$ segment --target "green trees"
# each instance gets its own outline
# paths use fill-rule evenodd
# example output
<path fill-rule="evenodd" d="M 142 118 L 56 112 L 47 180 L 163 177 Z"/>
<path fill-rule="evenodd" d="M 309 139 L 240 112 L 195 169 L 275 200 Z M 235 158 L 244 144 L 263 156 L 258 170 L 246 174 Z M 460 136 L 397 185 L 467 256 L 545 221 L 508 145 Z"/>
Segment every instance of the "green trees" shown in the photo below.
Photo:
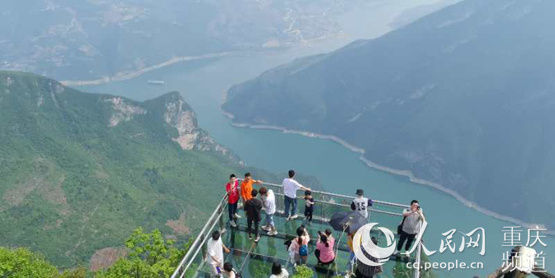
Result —
<path fill-rule="evenodd" d="M 42 255 L 32 252 L 27 249 L 23 248 L 11 249 L 0 247 L 0 277 L 26 278 L 27 277 L 58 277 L 58 269 L 45 260 Z"/>
<path fill-rule="evenodd" d="M 192 241 L 189 241 L 179 248 L 176 247 L 174 241 L 165 239 L 160 231 L 156 229 L 149 233 L 145 233 L 140 227 L 135 229 L 126 241 L 125 244 L 129 251 L 127 256 L 118 260 L 115 264 L 106 270 L 93 273 L 88 273 L 86 269 L 82 268 L 67 270 L 62 273 L 53 265 L 45 259 L 43 255 L 39 253 L 35 253 L 25 248 L 11 249 L 0 247 L 0 277 L 21 278 L 35 277 L 48 278 L 82 278 L 91 276 L 100 278 L 141 277 L 145 278 L 154 277 L 166 277 L 170 276 L 182 257 L 189 248 Z"/>
<path fill-rule="evenodd" d="M 295 272 L 292 277 L 295 278 L 310 278 L 314 276 L 314 273 L 312 269 L 305 265 L 299 265 L 295 267 Z"/>
<path fill-rule="evenodd" d="M 171 275 L 181 258 L 189 248 L 191 240 L 178 249 L 175 245 L 174 241 L 164 239 L 161 232 L 157 229 L 149 233 L 145 233 L 140 227 L 135 229 L 125 243 L 130 252 L 127 257 L 119 259 L 114 265 L 105 271 L 97 273 L 95 277 L 109 278 L 122 277 L 167 277 Z"/>

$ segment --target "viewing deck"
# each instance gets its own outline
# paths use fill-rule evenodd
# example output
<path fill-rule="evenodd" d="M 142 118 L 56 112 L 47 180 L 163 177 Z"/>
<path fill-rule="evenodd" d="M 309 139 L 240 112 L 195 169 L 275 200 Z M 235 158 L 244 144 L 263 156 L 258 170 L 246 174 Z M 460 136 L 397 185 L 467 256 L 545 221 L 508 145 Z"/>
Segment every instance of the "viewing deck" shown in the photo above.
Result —
<path fill-rule="evenodd" d="M 274 191 L 277 209 L 274 219 L 278 235 L 269 237 L 264 230 L 260 229 L 261 240 L 257 243 L 248 239 L 247 222 L 244 211 L 238 208 L 238 214 L 242 216 L 237 222 L 237 229 L 229 226 L 226 195 L 222 198 L 203 228 L 199 233 L 171 277 L 210 277 L 210 267 L 205 263 L 206 253 L 206 243 L 215 229 L 222 232 L 222 241 L 232 251 L 228 254 L 224 254 L 226 262 L 231 262 L 235 270 L 244 277 L 269 277 L 271 273 L 271 266 L 274 261 L 280 262 L 292 276 L 295 267 L 290 263 L 285 241 L 295 237 L 297 228 L 303 223 L 310 234 L 309 252 L 307 266 L 314 271 L 315 277 L 323 277 L 344 276 L 349 268 L 349 258 L 350 250 L 347 244 L 347 235 L 339 231 L 333 231 L 336 243 L 337 252 L 335 262 L 328 266 L 318 265 L 314 253 L 317 237 L 317 231 L 333 230 L 328 223 L 329 219 L 333 213 L 341 211 L 351 211 L 350 204 L 355 197 L 318 191 L 311 191 L 315 202 L 312 223 L 306 223 L 303 214 L 305 204 L 301 190 L 297 195 L 298 202 L 297 211 L 299 218 L 288 221 L 283 213 L 284 209 L 284 200 L 283 189 L 281 185 L 268 183 L 262 185 Z M 405 205 L 377 200 L 373 200 L 373 205 L 370 209 L 369 222 L 375 222 L 395 233 L 402 218 L 401 211 L 409 206 Z M 401 258 L 393 257 L 382 266 L 383 270 L 382 277 L 422 277 L 424 273 L 406 268 L 406 261 L 420 261 L 420 242 L 415 242 L 417 248 L 410 258 Z M 386 241 L 384 234 L 374 229 L 370 233 L 378 239 L 378 246 L 385 247 Z M 265 225 L 265 216 L 262 210 L 260 226 Z M 255 185 L 255 189 L 261 188 Z"/>

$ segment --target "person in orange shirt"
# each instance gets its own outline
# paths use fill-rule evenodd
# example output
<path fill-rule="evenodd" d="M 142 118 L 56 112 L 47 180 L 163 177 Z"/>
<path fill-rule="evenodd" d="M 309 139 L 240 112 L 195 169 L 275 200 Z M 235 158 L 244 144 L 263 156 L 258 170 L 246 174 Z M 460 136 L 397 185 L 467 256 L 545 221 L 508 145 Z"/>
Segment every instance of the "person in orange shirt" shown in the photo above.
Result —
<path fill-rule="evenodd" d="M 241 184 L 241 195 L 244 205 L 248 200 L 252 199 L 252 197 L 251 193 L 253 189 L 253 184 L 261 184 L 264 182 L 260 180 L 255 180 L 252 178 L 250 173 L 246 173 L 244 179 Z"/>

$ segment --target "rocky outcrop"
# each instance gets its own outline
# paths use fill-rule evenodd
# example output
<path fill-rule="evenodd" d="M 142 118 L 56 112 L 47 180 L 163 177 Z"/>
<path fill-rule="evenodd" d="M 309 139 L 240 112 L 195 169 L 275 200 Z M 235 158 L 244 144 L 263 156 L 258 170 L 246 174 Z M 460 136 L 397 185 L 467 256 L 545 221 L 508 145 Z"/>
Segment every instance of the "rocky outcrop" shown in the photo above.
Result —
<path fill-rule="evenodd" d="M 164 111 L 163 116 L 164 122 L 177 130 L 177 136 L 172 138 L 183 150 L 213 151 L 222 154 L 222 155 L 231 157 L 232 155 L 228 149 L 219 144 L 203 130 L 199 128 L 195 113 L 187 103 L 182 98 L 178 92 L 173 92 L 159 97 L 163 100 L 163 107 Z"/>
<path fill-rule="evenodd" d="M 128 121 L 132 119 L 134 115 L 141 115 L 146 114 L 146 110 L 139 106 L 133 105 L 127 102 L 121 97 L 110 97 L 104 101 L 106 101 L 112 104 L 112 107 L 114 111 L 109 121 L 108 127 L 112 127 L 117 126 L 120 122 L 124 121 Z"/>

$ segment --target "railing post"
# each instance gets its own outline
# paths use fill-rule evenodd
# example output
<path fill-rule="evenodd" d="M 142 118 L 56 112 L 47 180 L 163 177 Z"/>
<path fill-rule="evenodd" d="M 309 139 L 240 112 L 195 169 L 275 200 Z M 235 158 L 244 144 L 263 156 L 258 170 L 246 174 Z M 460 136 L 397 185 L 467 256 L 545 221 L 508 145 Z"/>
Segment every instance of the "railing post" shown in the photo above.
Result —
<path fill-rule="evenodd" d="M 421 239 L 418 243 L 416 251 L 416 256 L 415 261 L 417 266 L 418 267 L 414 268 L 413 278 L 420 278 L 421 260 L 421 250 L 422 244 Z"/>
<path fill-rule="evenodd" d="M 220 205 L 218 213 L 221 216 L 218 219 L 218 224 L 220 232 L 222 232 L 223 231 L 225 227 L 224 220 L 224 214 L 222 213 L 225 207 L 226 202 L 225 197 L 222 203 L 220 203 Z"/>
<path fill-rule="evenodd" d="M 203 260 L 206 259 L 207 251 L 206 253 L 206 248 L 205 244 L 202 244 L 202 245 L 198 247 L 201 249 L 202 258 Z M 200 242 L 203 242 L 205 238 L 205 234 L 201 234 L 200 237 Z M 193 259 L 194 261 L 194 258 Z"/>

